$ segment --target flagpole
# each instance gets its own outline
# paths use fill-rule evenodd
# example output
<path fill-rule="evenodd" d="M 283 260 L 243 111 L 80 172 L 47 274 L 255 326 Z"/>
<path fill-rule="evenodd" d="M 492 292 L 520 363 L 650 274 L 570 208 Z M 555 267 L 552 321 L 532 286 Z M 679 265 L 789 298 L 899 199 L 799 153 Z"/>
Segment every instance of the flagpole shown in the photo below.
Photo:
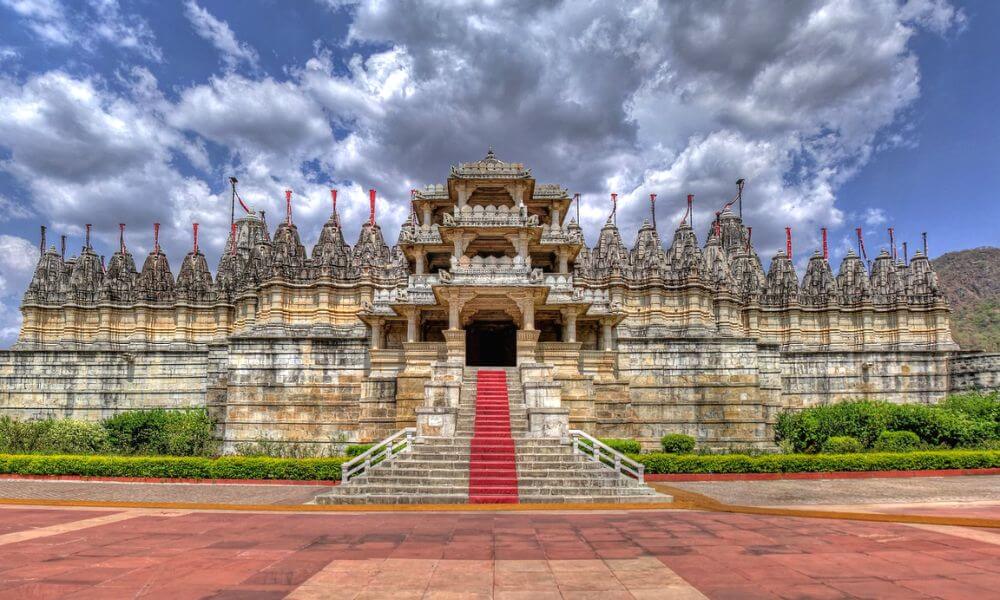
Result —
<path fill-rule="evenodd" d="M 229 180 L 231 184 L 232 191 L 231 200 L 231 229 L 235 222 L 235 210 L 236 192 L 235 187 L 238 181 L 236 177 L 231 176 Z"/>

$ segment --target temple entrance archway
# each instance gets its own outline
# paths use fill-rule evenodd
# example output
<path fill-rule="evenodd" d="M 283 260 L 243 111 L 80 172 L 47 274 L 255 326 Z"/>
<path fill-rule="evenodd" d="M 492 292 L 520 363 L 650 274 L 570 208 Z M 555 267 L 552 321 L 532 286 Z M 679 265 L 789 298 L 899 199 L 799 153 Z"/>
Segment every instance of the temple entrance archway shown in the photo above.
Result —
<path fill-rule="evenodd" d="M 516 337 L 517 327 L 513 321 L 481 321 L 470 323 L 466 328 L 466 365 L 471 366 L 516 366 Z"/>

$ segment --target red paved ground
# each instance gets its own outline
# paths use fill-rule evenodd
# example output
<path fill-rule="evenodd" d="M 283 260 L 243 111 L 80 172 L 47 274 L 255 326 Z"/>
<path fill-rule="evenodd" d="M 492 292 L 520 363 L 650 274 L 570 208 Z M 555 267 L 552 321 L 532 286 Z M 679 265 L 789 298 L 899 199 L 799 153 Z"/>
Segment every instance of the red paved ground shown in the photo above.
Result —
<path fill-rule="evenodd" d="M 642 588 L 656 582 L 648 561 L 664 565 L 711 598 L 995 598 L 1000 585 L 1000 530 L 984 530 L 999 541 L 980 541 L 904 525 L 679 511 L 588 513 L 406 513 L 320 514 L 190 513 L 173 516 L 138 515 L 124 521 L 0 545 L 0 598 L 279 598 L 299 588 L 300 597 L 407 597 L 402 587 L 419 597 L 436 591 L 469 592 L 478 590 L 482 597 L 583 597 L 600 589 L 600 599 L 664 597 L 664 592 Z M 0 509 L 0 529 L 19 527 L 29 519 L 40 519 L 33 527 L 95 516 L 91 511 Z"/>

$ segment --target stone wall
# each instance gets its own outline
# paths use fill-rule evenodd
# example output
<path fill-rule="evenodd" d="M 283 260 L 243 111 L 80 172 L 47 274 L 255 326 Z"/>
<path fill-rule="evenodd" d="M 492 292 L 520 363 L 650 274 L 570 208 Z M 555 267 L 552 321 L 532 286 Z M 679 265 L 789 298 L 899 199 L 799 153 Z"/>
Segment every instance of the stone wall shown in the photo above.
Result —
<path fill-rule="evenodd" d="M 780 384 L 778 376 L 777 349 L 745 338 L 659 338 L 653 339 L 619 338 L 618 378 L 626 383 L 633 434 L 648 449 L 656 448 L 665 433 L 681 433 L 694 436 L 704 448 L 751 447 L 772 447 L 774 415 L 780 404 Z M 596 431 L 603 436 L 599 422 Z"/>
<path fill-rule="evenodd" d="M 979 391 L 1000 390 L 1000 353 L 966 352 L 953 355 L 949 363 L 950 385 L 950 392 L 957 393 L 972 391 Z"/>
<path fill-rule="evenodd" d="M 205 406 L 211 369 L 218 369 L 218 360 L 210 360 L 210 350 L 124 352 L 118 351 L 25 350 L 0 352 L 0 415 L 21 419 L 47 418 L 69 418 L 95 421 L 125 410 L 157 408 L 175 409 Z"/>
<path fill-rule="evenodd" d="M 266 440 L 306 445 L 312 452 L 359 439 L 360 402 L 369 363 L 366 338 L 293 336 L 289 337 L 233 337 L 230 342 L 226 367 L 227 374 L 224 419 L 224 449 L 231 451 L 241 444 L 254 443 Z"/>
<path fill-rule="evenodd" d="M 800 408 L 859 398 L 882 400 L 898 403 L 933 403 L 944 399 L 949 390 L 948 363 L 949 353 L 944 351 L 814 351 L 802 352 L 785 350 L 781 352 L 780 364 L 783 407 Z"/>

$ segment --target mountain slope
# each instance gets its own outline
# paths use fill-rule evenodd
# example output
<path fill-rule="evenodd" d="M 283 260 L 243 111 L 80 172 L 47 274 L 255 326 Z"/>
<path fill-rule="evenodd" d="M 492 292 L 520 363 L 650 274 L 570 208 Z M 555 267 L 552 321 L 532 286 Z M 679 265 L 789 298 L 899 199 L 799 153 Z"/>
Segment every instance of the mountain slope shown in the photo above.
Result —
<path fill-rule="evenodd" d="M 950 304 L 952 311 L 951 325 L 955 340 L 964 349 L 980 349 L 990 351 L 1000 351 L 1000 247 L 983 247 L 973 249 L 947 253 L 931 261 L 938 276 L 940 285 Z"/>

